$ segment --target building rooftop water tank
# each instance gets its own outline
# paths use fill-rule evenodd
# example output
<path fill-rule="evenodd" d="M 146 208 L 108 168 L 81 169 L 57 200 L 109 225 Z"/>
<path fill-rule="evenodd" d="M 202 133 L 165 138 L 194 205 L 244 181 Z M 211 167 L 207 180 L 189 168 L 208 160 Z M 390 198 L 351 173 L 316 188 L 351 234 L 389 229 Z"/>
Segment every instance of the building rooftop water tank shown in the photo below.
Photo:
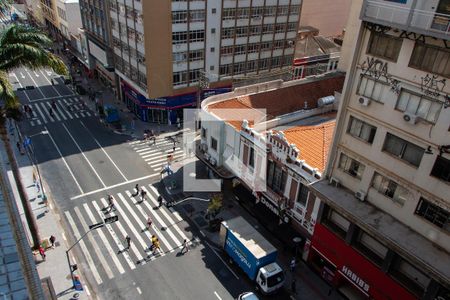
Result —
<path fill-rule="evenodd" d="M 335 100 L 335 97 L 333 96 L 325 96 L 327 97 L 323 97 L 318 100 L 318 107 L 324 107 L 322 106 L 333 104 Z"/>

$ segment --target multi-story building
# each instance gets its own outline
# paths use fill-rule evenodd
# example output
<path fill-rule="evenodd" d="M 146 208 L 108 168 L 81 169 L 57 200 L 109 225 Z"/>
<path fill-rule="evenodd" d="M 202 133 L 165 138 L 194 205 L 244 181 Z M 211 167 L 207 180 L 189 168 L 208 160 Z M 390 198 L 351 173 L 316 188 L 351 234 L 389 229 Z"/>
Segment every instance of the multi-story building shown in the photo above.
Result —
<path fill-rule="evenodd" d="M 40 0 L 40 6 L 44 20 L 45 20 L 45 26 L 54 37 L 59 38 L 59 27 L 56 0 Z"/>
<path fill-rule="evenodd" d="M 89 64 L 87 68 L 97 77 L 101 79 L 104 83 L 112 87 L 116 87 L 116 80 L 114 72 L 114 59 L 111 42 L 111 30 L 109 16 L 109 1 L 105 0 L 80 0 L 80 8 L 84 33 L 86 33 L 88 50 L 89 54 L 88 59 Z"/>
<path fill-rule="evenodd" d="M 56 0 L 57 9 L 57 13 L 60 33 L 67 41 L 71 41 L 73 35 L 78 35 L 78 31 L 82 26 L 80 12 L 79 4 L 78 0 Z"/>
<path fill-rule="evenodd" d="M 301 246 L 308 244 L 313 232 L 320 201 L 310 196 L 307 186 L 320 179 L 326 164 L 327 154 L 333 134 L 338 95 L 342 89 L 345 75 L 336 72 L 299 80 L 284 82 L 279 80 L 237 88 L 232 92 L 209 97 L 202 102 L 201 127 L 201 139 L 197 156 L 215 173 L 226 180 L 234 177 L 234 194 L 260 221 L 289 246 L 293 246 L 293 237 L 299 236 L 303 237 Z"/>
<path fill-rule="evenodd" d="M 325 174 L 327 179 L 311 184 L 312 191 L 322 203 L 309 252 L 309 261 L 320 274 L 350 299 L 450 299 L 450 97 L 450 88 L 447 84 L 450 73 L 449 27 L 450 21 L 449 1 L 427 0 L 368 1 L 354 1 L 353 18 L 360 18 L 353 37 L 347 36 L 344 44 L 353 39 L 354 43 L 344 48 L 353 51 L 341 100 L 334 138 Z"/>
<path fill-rule="evenodd" d="M 234 0 L 162 1 L 156 3 L 152 1 L 125 0 L 112 0 L 110 4 L 113 52 L 115 56 L 116 73 L 119 77 L 122 98 L 141 120 L 152 122 L 173 123 L 182 118 L 182 108 L 196 106 L 198 86 L 208 87 L 207 95 L 228 91 L 233 77 L 255 76 L 285 68 L 291 68 L 298 25 L 301 0 L 268 0 L 238 1 Z"/>

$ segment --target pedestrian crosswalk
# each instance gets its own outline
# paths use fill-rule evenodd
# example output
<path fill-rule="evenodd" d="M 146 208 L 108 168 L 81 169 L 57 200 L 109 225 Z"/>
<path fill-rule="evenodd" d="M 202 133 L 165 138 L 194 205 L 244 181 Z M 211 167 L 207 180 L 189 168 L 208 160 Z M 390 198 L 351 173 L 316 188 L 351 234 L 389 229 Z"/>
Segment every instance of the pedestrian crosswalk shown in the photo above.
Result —
<path fill-rule="evenodd" d="M 155 171 L 161 171 L 167 164 L 169 160 L 169 156 L 171 156 L 171 162 L 176 161 L 182 159 L 184 155 L 183 149 L 181 147 L 181 136 L 179 136 L 177 140 L 173 137 L 158 137 L 154 140 L 142 140 L 130 142 L 129 144 L 135 152 L 139 154 L 142 159 Z"/>
<path fill-rule="evenodd" d="M 108 202 L 105 197 L 88 203 L 84 203 L 64 212 L 65 216 L 76 241 L 89 230 L 89 225 L 100 223 L 107 217 L 118 216 L 118 221 L 92 231 L 84 238 L 80 240 L 79 244 L 82 253 L 96 283 L 100 285 L 105 281 L 131 270 L 182 249 L 184 239 L 192 243 L 198 240 L 192 236 L 192 232 L 185 232 L 183 227 L 184 221 L 177 212 L 171 211 L 164 206 L 158 207 L 158 191 L 152 184 L 140 187 L 148 193 L 145 201 L 141 202 L 139 196 L 134 196 L 132 191 L 126 190 L 113 195 L 114 199 L 114 208 L 111 212 L 107 212 Z M 160 252 L 149 250 L 152 235 L 157 235 L 160 242 Z M 127 251 L 126 236 L 131 237 L 131 245 Z M 152 221 L 151 228 L 146 224 L 149 217 Z"/>
<path fill-rule="evenodd" d="M 88 109 L 80 96 L 68 96 L 50 101 L 41 101 L 28 104 L 31 109 L 31 112 L 24 112 L 24 120 L 28 120 L 31 126 L 36 126 L 44 124 L 88 117 L 95 115 Z"/>

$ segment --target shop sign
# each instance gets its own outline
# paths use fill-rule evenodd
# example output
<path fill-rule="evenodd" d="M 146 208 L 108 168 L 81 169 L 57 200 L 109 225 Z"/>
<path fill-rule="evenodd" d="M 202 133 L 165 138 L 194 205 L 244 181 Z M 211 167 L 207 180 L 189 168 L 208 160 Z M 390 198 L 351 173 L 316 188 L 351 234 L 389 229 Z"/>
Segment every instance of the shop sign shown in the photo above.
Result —
<path fill-rule="evenodd" d="M 261 197 L 261 202 L 270 210 L 275 214 L 278 216 L 279 215 L 279 211 L 278 208 L 273 205 L 267 198 L 263 197 Z"/>
<path fill-rule="evenodd" d="M 350 280 L 358 286 L 364 291 L 368 293 L 369 289 L 370 286 L 356 274 L 350 269 L 346 266 L 344 265 L 342 268 L 342 273 Z"/>
<path fill-rule="evenodd" d="M 147 104 L 152 105 L 166 105 L 167 103 L 167 99 L 163 98 L 156 98 L 154 99 L 147 99 L 146 102 Z"/>

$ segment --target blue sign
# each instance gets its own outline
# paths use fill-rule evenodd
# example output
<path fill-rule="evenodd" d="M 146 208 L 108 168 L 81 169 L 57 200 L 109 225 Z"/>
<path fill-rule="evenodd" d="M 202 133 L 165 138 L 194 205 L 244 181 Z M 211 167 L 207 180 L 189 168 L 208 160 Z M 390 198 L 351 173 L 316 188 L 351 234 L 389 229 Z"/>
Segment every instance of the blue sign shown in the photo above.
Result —
<path fill-rule="evenodd" d="M 25 148 L 26 148 L 32 144 L 30 143 L 32 143 L 30 138 L 28 137 L 26 137 L 23 142 L 24 149 Z"/>

